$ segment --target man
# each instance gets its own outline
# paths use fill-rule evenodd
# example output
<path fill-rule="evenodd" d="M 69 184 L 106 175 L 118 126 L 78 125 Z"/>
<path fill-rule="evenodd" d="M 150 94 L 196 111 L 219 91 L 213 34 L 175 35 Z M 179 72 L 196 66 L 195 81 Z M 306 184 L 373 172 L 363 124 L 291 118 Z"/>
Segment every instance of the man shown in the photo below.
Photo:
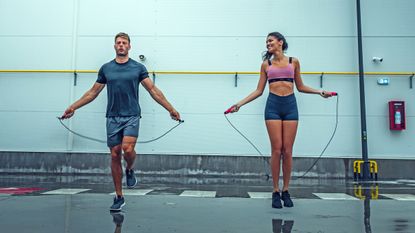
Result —
<path fill-rule="evenodd" d="M 129 58 L 129 51 L 131 48 L 129 35 L 125 33 L 118 33 L 115 37 L 115 42 L 114 47 L 116 54 L 115 59 L 105 64 L 100 68 L 97 79 L 92 88 L 85 93 L 82 97 L 67 108 L 61 118 L 66 119 L 72 117 L 77 109 L 89 103 L 95 99 L 107 84 L 107 90 L 108 100 L 106 113 L 107 121 L 106 125 L 107 131 L 107 144 L 110 149 L 112 161 L 111 162 L 111 170 L 116 193 L 113 204 L 109 209 L 113 211 L 120 211 L 125 204 L 122 189 L 122 171 L 121 156 L 123 151 L 126 164 L 126 183 L 128 188 L 133 188 L 137 182 L 133 168 L 136 157 L 135 146 L 138 135 L 141 110 L 138 99 L 139 83 L 141 83 L 150 94 L 154 100 L 162 106 L 169 112 L 172 119 L 176 120 L 180 120 L 180 115 L 175 109 L 167 100 L 163 94 L 154 84 L 148 76 L 147 70 L 145 66 L 132 59 Z"/>

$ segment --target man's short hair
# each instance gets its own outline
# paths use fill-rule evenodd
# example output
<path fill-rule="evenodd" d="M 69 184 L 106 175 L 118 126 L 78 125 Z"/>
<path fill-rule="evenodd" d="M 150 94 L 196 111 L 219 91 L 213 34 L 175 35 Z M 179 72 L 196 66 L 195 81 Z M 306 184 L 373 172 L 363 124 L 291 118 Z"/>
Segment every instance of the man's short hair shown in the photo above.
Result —
<path fill-rule="evenodd" d="M 119 32 L 121 33 L 118 33 L 115 37 L 114 41 L 116 41 L 118 37 L 120 37 L 128 40 L 129 44 L 130 42 L 130 38 L 128 34 L 123 32 Z"/>

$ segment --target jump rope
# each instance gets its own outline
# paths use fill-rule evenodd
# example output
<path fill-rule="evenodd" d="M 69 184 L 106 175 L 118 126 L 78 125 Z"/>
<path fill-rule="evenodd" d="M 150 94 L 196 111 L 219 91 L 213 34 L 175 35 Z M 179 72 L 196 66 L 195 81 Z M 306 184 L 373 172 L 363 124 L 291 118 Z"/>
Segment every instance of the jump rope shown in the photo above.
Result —
<path fill-rule="evenodd" d="M 314 161 L 312 164 L 301 176 L 294 178 L 294 180 L 304 178 L 308 173 L 317 163 L 323 155 L 326 150 L 334 137 L 337 130 L 338 122 L 338 106 L 339 100 L 338 93 L 334 92 L 330 92 L 331 95 L 337 97 L 336 100 L 335 126 L 332 134 L 326 145 L 318 157 Z M 238 128 L 234 126 L 227 116 L 227 114 L 231 113 L 235 106 L 232 106 L 223 113 L 227 121 L 233 129 L 241 135 L 257 152 L 261 157 L 261 159 L 267 164 L 263 163 L 266 167 L 268 163 L 268 171 L 270 166 L 269 159 L 266 158 L 252 141 L 247 138 Z M 86 139 L 100 143 L 107 143 L 106 140 L 102 140 L 81 134 L 72 130 L 66 125 L 63 122 L 63 118 L 57 117 L 62 126 L 67 130 L 73 134 Z M 184 120 L 179 120 L 177 124 L 158 137 L 148 140 L 142 141 L 138 141 L 135 143 L 141 143 L 141 144 L 153 142 L 162 138 L 172 131 L 177 127 L 183 123 L 184 123 Z M 271 176 L 267 171 L 265 174 L 266 180 L 269 180 Z"/>
<path fill-rule="evenodd" d="M 64 128 L 65 128 L 70 132 L 75 135 L 79 136 L 79 137 L 87 139 L 93 141 L 106 144 L 107 142 L 106 140 L 102 140 L 88 136 L 78 133 L 72 130 L 67 126 L 63 123 L 63 118 L 59 117 L 57 117 L 57 118 Z M 143 141 L 137 141 L 136 144 L 140 143 L 141 144 L 153 142 L 160 139 L 165 136 L 181 124 L 184 123 L 184 120 L 179 120 L 177 124 L 171 128 L 161 135 L 155 138 L 149 140 Z"/>
<path fill-rule="evenodd" d="M 338 108 L 339 100 L 338 93 L 334 92 L 330 92 L 331 96 L 335 96 L 336 98 L 336 107 L 335 122 L 335 126 L 331 136 L 326 145 L 320 154 L 314 161 L 312 164 L 301 176 L 293 178 L 293 180 L 304 178 L 308 173 L 317 163 L 323 155 L 326 150 L 334 137 L 337 130 L 338 122 Z M 242 136 L 258 153 L 261 157 L 262 160 L 268 164 L 268 169 L 270 169 L 270 164 L 269 159 L 267 159 L 255 145 L 252 141 L 247 138 L 244 134 L 233 125 L 229 119 L 228 120 L 227 114 L 231 113 L 235 107 L 236 106 L 232 106 L 224 112 L 224 115 L 226 119 L 232 128 Z M 267 180 L 269 180 L 271 176 L 268 172 L 265 172 L 266 181 Z"/>

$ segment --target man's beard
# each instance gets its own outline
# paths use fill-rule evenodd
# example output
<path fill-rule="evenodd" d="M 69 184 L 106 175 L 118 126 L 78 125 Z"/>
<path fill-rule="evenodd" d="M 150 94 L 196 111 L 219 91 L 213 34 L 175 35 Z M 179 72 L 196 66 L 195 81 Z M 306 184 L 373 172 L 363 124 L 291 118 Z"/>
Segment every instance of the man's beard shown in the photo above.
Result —
<path fill-rule="evenodd" d="M 129 54 L 127 53 L 118 53 L 117 51 L 117 56 L 121 57 L 125 57 Z"/>

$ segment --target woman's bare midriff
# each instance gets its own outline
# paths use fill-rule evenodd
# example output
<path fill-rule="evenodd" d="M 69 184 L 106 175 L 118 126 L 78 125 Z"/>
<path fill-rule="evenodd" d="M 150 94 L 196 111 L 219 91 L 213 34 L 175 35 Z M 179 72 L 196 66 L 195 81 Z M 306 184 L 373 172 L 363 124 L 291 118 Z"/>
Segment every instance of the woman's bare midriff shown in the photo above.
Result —
<path fill-rule="evenodd" d="M 277 82 L 276 82 L 269 84 L 269 91 L 274 94 L 280 96 L 286 96 L 291 95 L 294 91 L 293 89 L 294 85 L 292 82 L 284 81 L 279 81 Z"/>

